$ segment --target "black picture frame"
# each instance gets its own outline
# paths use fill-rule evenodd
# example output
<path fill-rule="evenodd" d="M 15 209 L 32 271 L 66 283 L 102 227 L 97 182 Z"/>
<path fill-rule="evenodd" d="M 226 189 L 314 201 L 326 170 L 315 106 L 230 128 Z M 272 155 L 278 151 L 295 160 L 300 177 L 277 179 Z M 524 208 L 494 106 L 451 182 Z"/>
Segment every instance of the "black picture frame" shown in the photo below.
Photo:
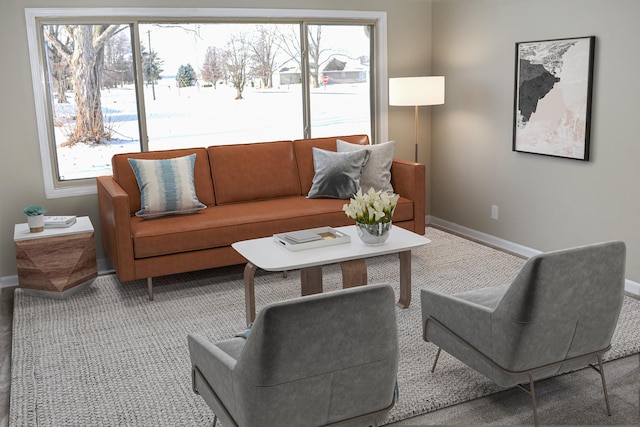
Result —
<path fill-rule="evenodd" d="M 589 157 L 591 112 L 592 101 L 595 36 L 524 42 L 516 42 L 513 134 L 513 151 L 588 161 Z"/>

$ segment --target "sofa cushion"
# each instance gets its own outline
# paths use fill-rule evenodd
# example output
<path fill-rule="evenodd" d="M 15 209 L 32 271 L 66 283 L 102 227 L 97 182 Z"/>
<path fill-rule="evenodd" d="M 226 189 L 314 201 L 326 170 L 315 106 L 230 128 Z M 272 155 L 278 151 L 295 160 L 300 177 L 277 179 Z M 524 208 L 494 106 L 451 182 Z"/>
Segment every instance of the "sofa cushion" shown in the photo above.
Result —
<path fill-rule="evenodd" d="M 291 141 L 279 141 L 275 142 L 214 146 L 208 148 L 209 157 L 216 197 L 216 201 L 218 205 L 301 195 L 298 170 L 294 152 Z"/>
<path fill-rule="evenodd" d="M 138 153 L 127 153 L 117 154 L 112 157 L 113 178 L 118 184 L 129 196 L 130 214 L 132 215 L 141 209 L 140 192 L 135 175 L 127 159 L 166 159 L 180 157 L 192 154 L 196 154 L 194 169 L 194 178 L 196 193 L 198 200 L 205 205 L 213 205 L 215 200 L 210 168 L 207 152 L 205 148 L 191 148 L 185 149 L 164 150 Z"/>
<path fill-rule="evenodd" d="M 393 188 L 391 184 L 391 168 L 393 160 L 395 145 L 395 141 L 389 141 L 381 144 L 369 145 L 354 144 L 338 139 L 337 142 L 337 152 L 351 152 L 361 150 L 369 150 L 371 154 L 363 169 L 360 179 L 360 186 L 364 194 L 372 187 L 375 191 L 394 192 Z"/>
<path fill-rule="evenodd" d="M 170 159 L 151 160 L 147 159 L 128 159 L 136 177 L 140 189 L 141 208 L 135 215 L 144 218 L 153 218 L 166 215 L 194 213 L 207 207 L 199 201 L 195 192 L 194 173 L 195 153 L 187 156 Z"/>
<path fill-rule="evenodd" d="M 360 185 L 360 176 L 370 154 L 370 150 L 362 150 L 351 152 L 336 152 L 319 149 L 314 147 L 312 150 L 314 161 L 314 176 L 311 189 L 308 194 L 308 198 L 328 198 L 347 199 L 353 196 L 357 192 Z"/>
<path fill-rule="evenodd" d="M 189 221 L 179 216 L 168 216 L 146 221 L 135 216 L 131 218 L 131 232 L 133 237 L 134 255 L 136 259 L 177 253 L 181 253 L 228 246 L 237 241 L 270 236 L 274 234 L 310 228 L 322 227 L 330 224 L 335 227 L 354 224 L 353 220 L 345 215 L 341 208 L 346 201 L 337 199 L 309 199 L 303 196 L 224 205 L 204 210 L 197 214 L 197 221 Z M 393 223 L 409 221 L 413 218 L 413 201 L 401 197 L 394 213 Z"/>
<path fill-rule="evenodd" d="M 345 136 L 326 138 L 317 138 L 297 140 L 293 141 L 293 145 L 300 178 L 301 192 L 302 195 L 307 195 L 311 187 L 314 174 L 313 156 L 312 149 L 314 147 L 332 151 L 337 151 L 336 144 L 336 140 L 339 139 L 356 144 L 369 145 L 369 140 L 367 135 L 352 135 L 350 136 Z"/>

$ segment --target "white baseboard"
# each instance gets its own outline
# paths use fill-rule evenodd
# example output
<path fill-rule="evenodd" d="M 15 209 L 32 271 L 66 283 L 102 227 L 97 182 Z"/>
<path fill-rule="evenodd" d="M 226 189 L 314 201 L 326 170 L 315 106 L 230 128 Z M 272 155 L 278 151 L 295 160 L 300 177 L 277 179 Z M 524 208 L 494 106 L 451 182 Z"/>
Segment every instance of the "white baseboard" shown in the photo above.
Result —
<path fill-rule="evenodd" d="M 0 277 L 0 289 L 2 288 L 9 287 L 13 287 L 18 285 L 18 279 L 17 275 L 13 275 L 15 276 L 10 276 Z"/>
<path fill-rule="evenodd" d="M 480 232 L 436 217 L 430 216 L 429 219 L 429 224 L 469 239 L 472 240 L 478 241 L 489 246 L 492 246 L 517 255 L 527 258 L 540 254 L 541 251 L 505 240 L 486 233 Z"/>
<path fill-rule="evenodd" d="M 625 283 L 625 292 L 632 296 L 633 296 L 640 299 L 640 283 L 632 281 L 626 278 Z"/>
<path fill-rule="evenodd" d="M 472 229 L 432 216 L 427 216 L 427 224 L 431 225 L 472 240 L 527 258 L 541 253 L 541 251 L 515 243 Z M 630 295 L 640 299 L 640 283 L 625 278 L 625 292 Z"/>
<path fill-rule="evenodd" d="M 103 259 L 98 259 L 97 262 L 98 275 L 109 274 L 114 273 L 115 271 L 113 267 L 109 258 L 105 258 Z"/>

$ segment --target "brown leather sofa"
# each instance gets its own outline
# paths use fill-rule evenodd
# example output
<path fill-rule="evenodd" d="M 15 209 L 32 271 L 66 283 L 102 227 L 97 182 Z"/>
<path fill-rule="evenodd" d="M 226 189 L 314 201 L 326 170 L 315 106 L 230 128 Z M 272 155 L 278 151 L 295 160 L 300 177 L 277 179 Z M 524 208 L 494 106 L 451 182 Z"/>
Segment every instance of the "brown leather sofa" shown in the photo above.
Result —
<path fill-rule="evenodd" d="M 334 227 L 353 224 L 342 210 L 345 200 L 329 199 L 307 199 L 314 175 L 312 147 L 336 151 L 336 139 L 359 144 L 370 144 L 366 135 L 347 136 L 246 144 L 213 146 L 206 148 L 179 149 L 115 155 L 112 160 L 113 176 L 102 176 L 97 178 L 101 233 L 103 245 L 121 282 L 147 278 L 149 298 L 153 298 L 151 278 L 166 275 L 245 263 L 245 259 L 232 248 L 231 244 L 237 241 L 269 236 L 286 231 L 326 226 Z M 193 214 L 144 219 L 135 216 L 141 205 L 139 188 L 128 159 L 163 159 L 183 156 L 196 153 L 195 168 L 195 184 L 197 197 L 207 208 Z M 401 196 L 394 214 L 394 224 L 423 235 L 425 230 L 425 165 L 394 158 L 391 172 L 393 190 Z"/>

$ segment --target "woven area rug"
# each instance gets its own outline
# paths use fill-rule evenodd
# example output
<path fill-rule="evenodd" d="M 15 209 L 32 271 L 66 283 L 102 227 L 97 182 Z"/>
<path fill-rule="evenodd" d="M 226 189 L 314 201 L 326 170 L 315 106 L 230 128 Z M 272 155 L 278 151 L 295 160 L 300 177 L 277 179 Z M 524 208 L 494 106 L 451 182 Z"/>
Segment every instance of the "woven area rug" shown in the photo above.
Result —
<path fill-rule="evenodd" d="M 186 336 L 189 332 L 203 333 L 213 341 L 229 338 L 245 327 L 245 313 L 242 266 L 154 279 L 155 301 L 148 302 L 145 281 L 120 284 L 114 275 L 100 276 L 91 287 L 65 300 L 30 297 L 17 288 L 14 306 L 10 423 L 16 426 L 49 425 L 55 426 L 70 425 L 184 426 L 211 425 L 213 414 L 200 397 L 191 392 L 190 365 Z M 443 352 L 435 374 L 429 371 L 437 348 L 421 340 L 420 288 L 427 287 L 450 293 L 511 282 L 523 263 L 522 259 L 431 228 L 426 228 L 431 244 L 412 252 L 413 300 L 409 309 L 397 309 L 401 356 L 399 367 L 400 400 L 390 413 L 389 423 L 496 392 L 502 389 Z M 605 356 L 609 360 L 640 352 L 640 300 L 626 297 L 611 349 Z M 281 274 L 258 271 L 256 275 L 256 310 L 269 303 L 299 296 L 299 273 L 291 271 L 285 279 Z M 369 281 L 392 283 L 398 296 L 399 271 L 397 255 L 367 260 Z M 338 265 L 324 268 L 324 291 L 338 289 L 342 278 Z"/>

